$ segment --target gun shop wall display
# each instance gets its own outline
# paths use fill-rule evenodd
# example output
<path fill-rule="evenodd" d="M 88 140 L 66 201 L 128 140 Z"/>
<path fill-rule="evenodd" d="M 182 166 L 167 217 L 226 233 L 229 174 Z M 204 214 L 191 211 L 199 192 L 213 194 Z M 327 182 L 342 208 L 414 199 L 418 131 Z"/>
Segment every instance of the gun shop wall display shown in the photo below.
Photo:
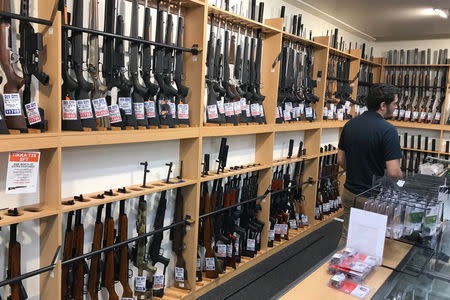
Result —
<path fill-rule="evenodd" d="M 4 255 L 0 256 L 0 299 L 195 299 L 312 233 L 343 214 L 340 199 L 346 173 L 337 166 L 337 148 L 340 132 L 347 121 L 365 112 L 368 90 L 375 83 L 390 82 L 398 86 L 401 92 L 397 119 L 388 120 L 397 127 L 404 154 L 402 169 L 407 174 L 415 174 L 426 154 L 442 158 L 448 156 L 448 53 L 444 46 L 440 49 L 393 49 L 384 57 L 376 57 L 377 42 L 335 25 L 285 1 L 116 0 L 0 0 L 0 243 Z M 6 193 L 8 154 L 14 152 L 40 151 L 38 186 L 35 193 Z M 410 112 L 410 118 L 398 120 L 402 107 Z"/>

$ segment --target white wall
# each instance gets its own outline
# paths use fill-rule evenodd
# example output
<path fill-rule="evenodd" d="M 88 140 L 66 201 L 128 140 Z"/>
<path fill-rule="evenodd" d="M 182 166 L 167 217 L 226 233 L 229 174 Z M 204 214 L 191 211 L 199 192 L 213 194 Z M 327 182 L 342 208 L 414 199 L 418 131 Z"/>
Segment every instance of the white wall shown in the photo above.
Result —
<path fill-rule="evenodd" d="M 429 48 L 433 51 L 441 49 L 446 49 L 450 48 L 450 39 L 431 39 L 427 40 L 415 40 L 393 41 L 381 41 L 375 43 L 374 53 L 374 57 L 387 57 L 387 51 L 395 49 L 406 49 L 404 50 L 417 48 L 420 50 L 425 50 Z"/>

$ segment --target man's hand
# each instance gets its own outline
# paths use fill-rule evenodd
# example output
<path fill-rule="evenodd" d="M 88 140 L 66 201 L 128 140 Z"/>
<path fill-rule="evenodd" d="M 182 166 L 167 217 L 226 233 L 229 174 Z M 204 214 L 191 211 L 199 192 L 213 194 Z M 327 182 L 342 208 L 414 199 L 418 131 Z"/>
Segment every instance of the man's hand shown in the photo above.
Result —
<path fill-rule="evenodd" d="M 398 159 L 393 159 L 395 160 L 386 161 L 386 168 L 387 176 L 394 179 L 402 179 L 403 177 L 403 175 L 400 166 L 400 160 Z"/>
<path fill-rule="evenodd" d="M 339 149 L 338 148 L 338 152 L 337 161 L 338 165 L 342 167 L 345 171 L 346 167 L 346 159 L 345 152 L 343 150 Z"/>

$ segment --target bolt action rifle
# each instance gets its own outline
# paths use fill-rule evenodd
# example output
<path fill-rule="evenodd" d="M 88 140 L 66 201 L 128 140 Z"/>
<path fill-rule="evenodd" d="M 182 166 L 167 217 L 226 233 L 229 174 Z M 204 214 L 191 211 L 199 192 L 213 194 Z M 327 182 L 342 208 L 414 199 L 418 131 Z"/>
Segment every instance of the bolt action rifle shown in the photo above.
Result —
<path fill-rule="evenodd" d="M 90 299 L 94 300 L 98 300 L 98 293 L 101 289 L 100 284 L 101 269 L 100 254 L 99 254 L 92 257 L 90 267 L 88 285 L 88 292 L 90 296 Z M 92 247 L 92 251 L 100 250 L 101 246 L 102 239 L 103 233 L 103 225 L 101 220 L 102 212 L 104 205 L 102 204 L 97 207 L 97 214 L 95 223 L 94 227 L 94 231 Z M 65 296 L 63 299 L 67 299 Z"/>
<path fill-rule="evenodd" d="M 11 224 L 10 227 L 10 236 L 8 258 L 8 278 L 12 278 L 20 276 L 20 272 L 21 266 L 20 268 L 21 256 L 21 244 L 17 240 L 17 224 Z M 14 300 L 24 300 L 28 298 L 26 291 L 21 281 L 10 283 L 11 291 L 11 296 L 7 299 Z"/>
<path fill-rule="evenodd" d="M 73 291 L 73 300 L 83 300 L 84 280 L 84 276 L 88 271 L 87 265 L 85 259 L 78 261 L 74 263 Z M 75 257 L 83 255 L 84 239 L 84 227 L 81 221 L 82 210 L 77 210 L 75 214 L 74 237 L 74 252 L 73 256 Z"/>
<path fill-rule="evenodd" d="M 128 248 L 127 244 L 119 248 L 119 280 L 123 288 L 122 298 L 133 298 L 133 293 L 130 287 L 128 279 L 129 261 Z M 127 237 L 128 229 L 128 218 L 125 212 L 125 200 L 120 200 L 119 217 L 119 223 L 117 240 L 120 242 L 127 240 L 128 236 Z"/>
<path fill-rule="evenodd" d="M 73 269 L 73 265 L 62 265 L 61 286 L 61 299 L 72 299 L 73 275 L 74 270 Z M 75 212 L 71 211 L 68 214 L 67 222 L 64 241 L 63 261 L 73 258 L 74 246 L 74 233 L 72 229 L 72 219 Z"/>
<path fill-rule="evenodd" d="M 115 290 L 114 285 L 115 270 L 114 261 L 114 250 L 110 250 L 105 252 L 104 266 L 103 275 L 103 285 L 107 290 L 109 295 L 108 300 L 118 300 L 119 298 Z M 111 209 L 112 203 L 107 203 L 106 206 L 105 218 L 104 227 L 104 231 L 103 246 L 106 247 L 113 245 L 114 241 L 115 232 L 114 225 L 114 220 L 111 215 Z"/>

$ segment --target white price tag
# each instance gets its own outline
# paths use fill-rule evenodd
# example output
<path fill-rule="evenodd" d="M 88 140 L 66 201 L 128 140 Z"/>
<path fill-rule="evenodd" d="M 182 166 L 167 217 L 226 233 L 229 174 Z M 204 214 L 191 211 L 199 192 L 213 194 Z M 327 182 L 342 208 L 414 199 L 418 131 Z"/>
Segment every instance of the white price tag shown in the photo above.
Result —
<path fill-rule="evenodd" d="M 154 275 L 153 278 L 153 288 L 154 290 L 161 289 L 164 287 L 164 275 L 162 274 L 160 275 Z"/>
<path fill-rule="evenodd" d="M 234 113 L 237 115 L 240 115 L 242 111 L 241 108 L 241 103 L 236 101 L 237 102 L 233 102 Z"/>
<path fill-rule="evenodd" d="M 413 113 L 413 118 L 414 120 L 418 119 L 419 115 L 419 112 L 415 111 Z"/>
<path fill-rule="evenodd" d="M 63 120 L 77 120 L 77 108 L 76 101 L 74 100 L 62 100 L 62 108 Z"/>
<path fill-rule="evenodd" d="M 144 104 L 143 102 L 141 103 L 133 103 L 134 106 L 135 116 L 137 120 L 144 120 L 145 118 Z"/>
<path fill-rule="evenodd" d="M 8 160 L 8 169 L 7 169 L 5 193 L 8 194 L 13 194 L 32 193 L 36 192 L 37 188 L 37 183 L 39 172 L 39 168 L 40 152 L 10 152 Z"/>
<path fill-rule="evenodd" d="M 308 222 L 308 217 L 306 215 L 302 215 L 301 218 L 302 224 L 306 225 L 310 224 Z"/>
<path fill-rule="evenodd" d="M 118 102 L 119 107 L 124 110 L 126 115 L 132 115 L 132 107 L 131 102 L 132 104 L 132 99 L 129 97 L 119 97 Z"/>
<path fill-rule="evenodd" d="M 427 121 L 430 122 L 431 122 L 432 118 L 432 112 L 429 112 L 427 116 Z"/>
<path fill-rule="evenodd" d="M 39 112 L 38 105 L 36 102 L 32 102 L 27 104 L 26 103 L 25 108 L 29 124 L 32 125 L 41 122 L 41 118 Z"/>
<path fill-rule="evenodd" d="M 214 258 L 212 257 L 210 258 L 205 258 L 205 269 L 208 270 L 215 270 L 215 265 Z"/>
<path fill-rule="evenodd" d="M 399 113 L 398 109 L 395 109 L 393 113 L 393 117 L 395 118 L 398 117 L 398 113 Z"/>
<path fill-rule="evenodd" d="M 290 219 L 289 222 L 289 227 L 292 229 L 296 229 L 297 227 L 297 220 L 295 219 Z"/>
<path fill-rule="evenodd" d="M 236 237 L 236 240 L 234 244 L 235 250 L 235 255 L 239 255 L 239 237 Z"/>
<path fill-rule="evenodd" d="M 405 112 L 405 118 L 410 118 L 411 116 L 411 110 L 410 112 L 409 110 Z"/>
<path fill-rule="evenodd" d="M 343 119 L 343 111 L 342 110 L 338 110 L 337 114 L 339 122 L 340 121 L 344 120 Z"/>
<path fill-rule="evenodd" d="M 281 228 L 280 232 L 281 230 L 281 235 L 286 235 L 288 232 L 288 224 L 280 224 L 280 230 Z"/>
<path fill-rule="evenodd" d="M 184 268 L 175 267 L 175 281 L 184 282 Z"/>
<path fill-rule="evenodd" d="M 260 115 L 259 108 L 259 104 L 255 103 L 250 105 L 251 109 L 251 116 L 253 117 L 258 116 Z"/>
<path fill-rule="evenodd" d="M 13 94 L 4 94 L 3 96 L 4 106 L 5 116 L 13 116 L 22 115 L 21 101 L 20 96 L 17 92 Z"/>
<path fill-rule="evenodd" d="M 217 257 L 226 257 L 226 250 L 227 252 L 226 245 L 224 244 L 218 244 L 217 247 Z"/>
<path fill-rule="evenodd" d="M 106 100 L 105 98 L 101 98 L 97 99 L 93 99 L 92 102 L 93 105 L 96 118 L 100 118 L 102 117 L 109 116 L 109 113 L 107 105 Z"/>
<path fill-rule="evenodd" d="M 109 115 L 110 123 L 112 124 L 122 122 L 121 114 L 120 113 L 120 109 L 118 105 L 116 104 L 108 107 L 109 109 Z"/>
<path fill-rule="evenodd" d="M 169 100 L 170 113 L 172 114 L 172 118 L 175 119 L 176 117 L 176 106 L 174 102 L 170 101 Z"/>
<path fill-rule="evenodd" d="M 231 244 L 227 244 L 226 247 L 226 256 L 228 257 L 232 257 L 233 247 L 233 245 Z"/>
<path fill-rule="evenodd" d="M 425 120 L 427 117 L 427 113 L 425 112 L 421 112 L 420 118 L 421 120 Z"/>
<path fill-rule="evenodd" d="M 208 105 L 207 107 L 208 119 L 217 119 L 218 117 L 218 115 L 217 106 L 213 104 L 214 105 Z"/>
<path fill-rule="evenodd" d="M 201 259 L 199 258 L 197 258 L 196 266 L 196 270 L 199 271 L 201 271 Z"/>
<path fill-rule="evenodd" d="M 268 234 L 268 239 L 269 241 L 273 241 L 275 237 L 275 231 L 271 229 L 269 229 Z"/>
<path fill-rule="evenodd" d="M 350 101 L 346 101 L 345 103 L 345 107 L 349 108 L 350 106 Z"/>
<path fill-rule="evenodd" d="M 334 114 L 332 110 L 330 110 L 332 109 L 328 110 L 328 118 L 329 120 L 333 120 Z"/>
<path fill-rule="evenodd" d="M 323 116 L 327 117 L 328 119 L 328 108 L 325 106 L 323 109 Z"/>
<path fill-rule="evenodd" d="M 284 116 L 284 120 L 287 121 L 291 120 L 291 115 L 289 111 L 288 110 L 284 110 L 283 114 Z"/>
<path fill-rule="evenodd" d="M 222 100 L 218 100 L 217 103 L 218 110 L 220 114 L 224 114 L 225 113 L 224 106 L 224 101 Z"/>
<path fill-rule="evenodd" d="M 93 118 L 93 115 L 91 103 L 90 99 L 85 99 L 81 100 L 77 100 L 77 107 L 80 115 L 80 119 L 86 119 Z"/>
<path fill-rule="evenodd" d="M 280 118 L 280 107 L 277 107 L 276 112 L 276 119 Z"/>
<path fill-rule="evenodd" d="M 304 114 L 304 104 L 300 104 L 300 106 L 299 104 L 300 114 Z"/>
<path fill-rule="evenodd" d="M 255 243 L 256 243 L 255 239 L 249 239 L 251 238 L 247 239 L 247 250 L 251 251 L 255 251 Z"/>
<path fill-rule="evenodd" d="M 189 105 L 187 104 L 178 104 L 178 119 L 185 119 L 185 120 L 189 119 Z"/>
<path fill-rule="evenodd" d="M 234 115 L 234 106 L 232 102 L 228 102 L 224 104 L 225 108 L 225 115 L 228 117 L 230 117 Z"/>
<path fill-rule="evenodd" d="M 296 118 L 300 117 L 301 113 L 300 112 L 300 107 L 296 106 L 294 110 L 295 110 L 295 116 Z"/>
<path fill-rule="evenodd" d="M 366 287 L 362 285 L 358 284 L 350 294 L 350 295 L 355 296 L 361 299 L 367 298 L 366 297 L 369 293 L 370 292 L 370 288 Z"/>
<path fill-rule="evenodd" d="M 135 290 L 138 292 L 145 292 L 146 290 L 146 277 L 142 276 L 136 276 L 135 279 Z"/>
<path fill-rule="evenodd" d="M 144 105 L 145 111 L 147 118 L 156 118 L 156 111 L 155 102 L 153 101 L 147 101 L 143 103 L 145 104 Z"/>
<path fill-rule="evenodd" d="M 333 112 L 335 112 L 335 107 L 334 103 L 330 103 L 330 110 Z"/>
<path fill-rule="evenodd" d="M 287 111 L 291 112 L 293 107 L 292 102 L 286 102 L 285 105 L 285 110 L 289 110 Z"/>
<path fill-rule="evenodd" d="M 262 104 L 258 105 L 261 106 L 259 108 L 260 116 L 263 117 L 265 116 L 264 112 L 264 108 Z"/>
<path fill-rule="evenodd" d="M 282 225 L 278 223 L 274 225 L 274 231 L 276 235 L 282 234 L 281 233 L 281 229 L 280 225 Z"/>
<path fill-rule="evenodd" d="M 305 110 L 305 114 L 307 118 L 312 118 L 313 116 L 313 109 L 310 107 L 306 107 Z"/>
<path fill-rule="evenodd" d="M 403 118 L 405 115 L 405 110 L 404 109 L 400 109 L 399 114 L 400 118 Z"/>
<path fill-rule="evenodd" d="M 246 110 L 246 115 L 248 119 L 251 115 L 250 110 L 250 106 L 247 105 L 246 108 L 245 112 Z"/>
<path fill-rule="evenodd" d="M 241 111 L 245 111 L 247 107 L 246 98 L 242 98 L 240 99 Z"/>
<path fill-rule="evenodd" d="M 440 112 L 436 112 L 434 120 L 435 118 L 436 121 L 440 121 L 441 115 L 441 113 Z"/>

